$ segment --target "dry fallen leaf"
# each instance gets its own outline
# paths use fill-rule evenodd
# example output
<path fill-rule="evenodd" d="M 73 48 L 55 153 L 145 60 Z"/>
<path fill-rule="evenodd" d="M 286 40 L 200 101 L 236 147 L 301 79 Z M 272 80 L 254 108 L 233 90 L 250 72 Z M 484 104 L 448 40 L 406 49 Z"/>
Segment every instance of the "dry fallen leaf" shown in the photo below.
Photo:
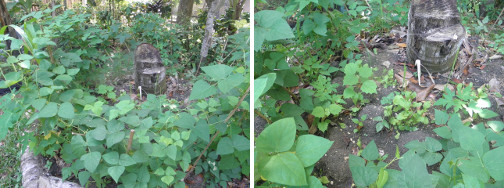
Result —
<path fill-rule="evenodd" d="M 416 100 L 417 102 L 424 101 L 425 101 L 425 100 L 435 86 L 436 85 L 431 85 L 431 86 L 422 90 L 418 92 L 417 93 Z"/>
<path fill-rule="evenodd" d="M 407 46 L 407 44 L 405 43 L 397 43 L 396 45 L 400 47 L 401 48 L 406 48 Z"/>
<path fill-rule="evenodd" d="M 416 84 L 420 83 L 414 78 L 412 77 L 408 79 L 411 83 Z"/>
<path fill-rule="evenodd" d="M 414 76 L 413 75 L 413 74 L 408 71 L 406 71 L 406 73 L 405 78 L 408 79 Z M 404 71 L 403 70 L 399 70 L 398 72 L 399 76 L 403 77 L 404 75 Z"/>
<path fill-rule="evenodd" d="M 456 78 L 452 78 L 452 81 L 458 84 L 463 82 L 462 81 L 462 80 Z"/>
<path fill-rule="evenodd" d="M 463 70 L 463 75 L 466 76 L 469 74 L 469 65 L 466 65 Z"/>

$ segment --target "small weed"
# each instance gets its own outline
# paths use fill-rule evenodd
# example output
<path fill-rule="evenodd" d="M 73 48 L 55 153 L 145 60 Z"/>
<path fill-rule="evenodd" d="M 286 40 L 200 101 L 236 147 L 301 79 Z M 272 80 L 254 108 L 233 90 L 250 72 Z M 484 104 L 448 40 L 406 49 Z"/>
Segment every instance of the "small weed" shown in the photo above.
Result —
<path fill-rule="evenodd" d="M 345 66 L 344 70 L 345 76 L 342 84 L 347 86 L 343 93 L 343 98 L 348 99 L 352 99 L 354 105 L 359 106 L 363 103 L 369 102 L 369 100 L 364 98 L 362 93 L 366 93 L 370 94 L 377 93 L 376 89 L 377 87 L 376 82 L 370 78 L 373 74 L 373 69 L 366 64 L 362 65 L 362 60 L 358 60 L 354 63 L 350 63 Z M 361 91 L 358 92 L 354 91 L 357 89 Z"/>
<path fill-rule="evenodd" d="M 409 91 L 391 93 L 385 97 L 381 100 L 382 105 L 392 104 L 385 107 L 384 114 L 390 124 L 396 127 L 400 130 L 406 130 L 413 131 L 418 129 L 414 126 L 420 123 L 428 125 L 429 121 L 425 114 L 431 106 L 431 102 L 428 101 L 424 102 L 413 102 L 416 97 L 416 93 Z"/>

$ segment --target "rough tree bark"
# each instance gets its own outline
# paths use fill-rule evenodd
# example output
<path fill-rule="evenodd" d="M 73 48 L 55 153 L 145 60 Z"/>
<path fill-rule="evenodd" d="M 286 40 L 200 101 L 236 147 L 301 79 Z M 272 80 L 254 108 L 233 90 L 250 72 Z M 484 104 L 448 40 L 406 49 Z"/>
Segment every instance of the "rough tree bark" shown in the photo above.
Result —
<path fill-rule="evenodd" d="M 180 25 L 184 25 L 190 22 L 193 10 L 194 0 L 181 0 L 179 3 L 177 14 L 177 18 L 176 23 Z"/>
<path fill-rule="evenodd" d="M 214 21 L 217 15 L 218 15 L 218 11 L 224 4 L 224 0 L 207 0 L 207 4 L 209 5 L 209 9 L 206 22 L 204 40 L 203 38 L 200 54 L 200 61 L 197 68 L 198 70 L 202 63 L 206 62 L 206 59 L 208 55 L 208 52 L 212 42 L 214 29 L 213 30 L 214 25 Z"/>
<path fill-rule="evenodd" d="M 4 0 L 0 0 L 0 19 L 1 27 L 2 27 L 6 25 L 10 25 L 10 16 L 8 12 L 6 4 Z"/>
<path fill-rule="evenodd" d="M 235 20 L 241 19 L 240 18 L 242 10 L 243 12 L 243 7 L 245 4 L 246 0 L 234 0 L 236 4 L 234 6 L 234 14 L 232 19 Z"/>
<path fill-rule="evenodd" d="M 444 72 L 449 71 L 455 61 L 461 43 L 466 36 L 465 30 L 460 21 L 460 16 L 457 7 L 456 0 L 412 0 L 408 18 L 407 52 L 408 62 L 415 62 L 418 58 L 424 67 L 432 73 L 439 72 Z"/>

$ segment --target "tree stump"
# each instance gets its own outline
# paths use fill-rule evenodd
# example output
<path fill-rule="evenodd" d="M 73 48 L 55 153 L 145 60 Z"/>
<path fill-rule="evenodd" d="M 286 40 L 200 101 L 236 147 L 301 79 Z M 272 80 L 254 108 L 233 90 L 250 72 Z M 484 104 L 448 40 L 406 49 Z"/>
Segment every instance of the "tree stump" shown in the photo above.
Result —
<path fill-rule="evenodd" d="M 460 16 L 457 7 L 456 0 L 412 0 L 408 18 L 407 52 L 408 62 L 415 62 L 418 58 L 425 68 L 432 73 L 449 71 L 456 59 L 459 48 L 466 35 L 465 29 L 460 22 Z"/>
<path fill-rule="evenodd" d="M 141 90 L 148 93 L 157 94 L 162 94 L 166 93 L 167 88 L 166 79 L 166 70 L 161 60 L 160 54 L 158 50 L 150 44 L 144 43 L 139 45 L 136 49 L 135 54 L 135 87 L 137 88 L 141 85 Z"/>

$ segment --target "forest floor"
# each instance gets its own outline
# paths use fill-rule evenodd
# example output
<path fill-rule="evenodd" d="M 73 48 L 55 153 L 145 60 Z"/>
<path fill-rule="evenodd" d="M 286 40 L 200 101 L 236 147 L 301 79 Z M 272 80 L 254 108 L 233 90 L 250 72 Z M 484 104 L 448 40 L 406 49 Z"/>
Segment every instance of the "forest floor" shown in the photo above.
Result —
<path fill-rule="evenodd" d="M 434 109 L 442 110 L 441 106 L 432 106 L 425 115 L 429 118 L 430 123 L 426 125 L 418 125 L 418 131 L 399 131 L 400 135 L 395 131 L 385 128 L 379 132 L 375 131 L 377 122 L 372 119 L 378 116 L 384 117 L 384 107 L 379 100 L 393 92 L 404 90 L 398 86 L 394 87 L 385 87 L 378 85 L 377 94 L 364 96 L 371 101 L 360 108 L 357 117 L 353 117 L 349 114 L 340 116 L 333 120 L 329 129 L 321 135 L 335 142 L 323 158 L 317 163 L 315 172 L 318 177 L 327 176 L 330 182 L 329 187 L 352 187 L 352 176 L 348 164 L 349 154 L 357 155 L 360 149 L 374 140 L 381 154 L 388 154 L 389 156 L 384 162 L 389 163 L 392 159 L 398 146 L 402 156 L 407 150 L 404 145 L 413 140 L 423 141 L 426 137 L 439 138 L 432 130 L 440 126 L 434 124 Z M 407 65 L 407 79 L 411 81 L 408 85 L 408 90 L 416 91 L 421 99 L 416 101 L 430 101 L 434 102 L 442 96 L 444 86 L 453 90 L 457 83 L 468 84 L 472 82 L 474 90 L 486 85 L 490 87 L 490 93 L 504 93 L 504 78 L 502 74 L 504 70 L 504 62 L 501 56 L 489 54 L 483 51 L 478 51 L 479 47 L 484 47 L 485 43 L 479 44 L 472 40 L 472 46 L 462 46 L 456 69 L 442 74 L 433 74 L 434 85 L 431 80 L 429 74 L 422 74 L 424 87 L 419 86 L 415 81 L 417 77 L 412 75 L 417 69 Z M 405 48 L 401 48 L 404 44 L 394 42 L 383 45 L 384 48 L 377 50 L 377 54 L 369 53 L 365 54 L 363 61 L 371 67 L 379 69 L 374 73 L 377 80 L 385 76 L 388 70 L 393 69 L 398 82 L 402 81 L 405 59 Z M 491 119 L 503 121 L 504 111 L 502 98 L 489 94 L 491 105 L 490 109 L 500 115 Z M 367 115 L 367 120 L 362 121 L 362 126 L 358 132 L 353 133 L 359 126 L 350 119 L 355 118 L 360 118 Z M 333 78 L 333 82 L 342 83 L 343 75 Z M 390 168 L 399 170 L 398 161 L 390 164 Z M 464 48 L 474 49 L 475 53 L 471 54 Z M 438 166 L 434 165 L 429 167 L 429 171 L 435 170 Z M 345 90 L 341 85 L 338 91 Z M 358 146 L 359 139 L 362 147 Z"/>

